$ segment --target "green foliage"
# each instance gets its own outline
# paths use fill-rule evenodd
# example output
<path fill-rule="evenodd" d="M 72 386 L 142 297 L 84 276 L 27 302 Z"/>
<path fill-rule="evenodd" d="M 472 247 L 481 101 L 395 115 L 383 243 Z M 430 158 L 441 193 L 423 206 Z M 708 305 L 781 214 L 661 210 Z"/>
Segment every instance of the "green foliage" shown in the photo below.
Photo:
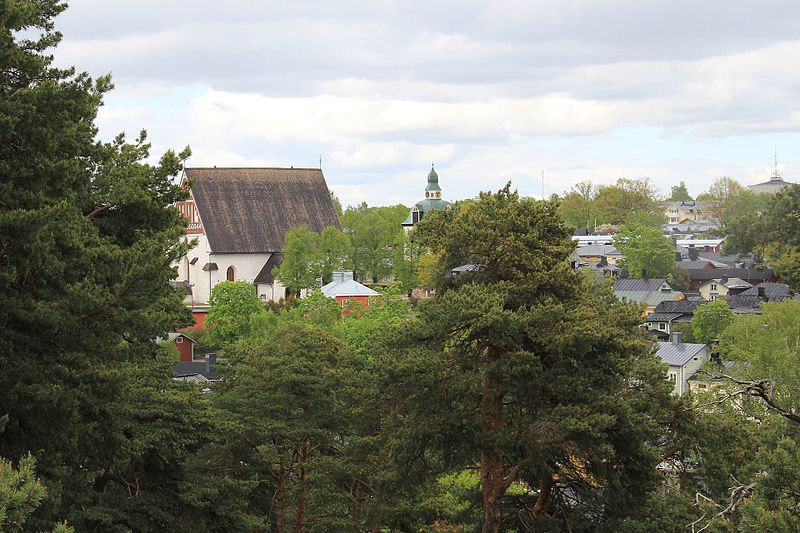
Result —
<path fill-rule="evenodd" d="M 10 532 L 23 530 L 23 525 L 32 512 L 40 505 L 46 494 L 46 488 L 40 483 L 35 474 L 36 460 L 29 454 L 21 458 L 16 470 L 10 462 L 0 457 L 0 530 Z"/>
<path fill-rule="evenodd" d="M 323 284 L 329 283 L 332 279 L 332 273 L 335 271 L 341 271 L 350 268 L 350 257 L 352 254 L 352 247 L 349 238 L 340 230 L 332 226 L 327 226 L 321 231 L 319 239 L 319 246 L 321 258 L 321 275 Z"/>
<path fill-rule="evenodd" d="M 603 223 L 619 225 L 623 223 L 634 213 L 642 213 L 661 216 L 662 212 L 659 194 L 648 178 L 632 179 L 619 178 L 614 185 L 607 185 L 599 187 L 595 201 Z"/>
<path fill-rule="evenodd" d="M 693 199 L 689 193 L 685 183 L 682 180 L 678 185 L 672 186 L 671 191 L 670 201 L 692 201 Z"/>
<path fill-rule="evenodd" d="M 776 399 L 783 405 L 796 410 L 800 408 L 800 391 L 797 384 L 800 383 L 800 368 L 797 364 L 797 359 L 800 352 L 800 300 L 786 300 L 782 302 L 762 302 L 763 314 L 736 315 L 722 336 L 719 348 L 722 356 L 734 360 L 747 362 L 747 375 L 762 379 L 769 379 L 774 382 Z"/>
<path fill-rule="evenodd" d="M 319 328 L 296 323 L 280 326 L 269 342 L 237 353 L 226 370 L 226 379 L 216 390 L 214 399 L 223 417 L 231 423 L 229 447 L 244 461 L 236 475 L 261 479 L 260 486 L 252 493 L 250 509 L 251 515 L 264 517 L 266 528 L 279 531 L 297 530 L 328 531 L 356 528 L 359 521 L 339 458 L 345 452 L 353 420 L 348 409 L 348 376 L 352 376 L 353 362 L 341 351 L 342 343 Z"/>
<path fill-rule="evenodd" d="M 321 233 L 317 234 L 305 227 L 294 228 L 286 233 L 283 262 L 274 271 L 275 278 L 291 291 L 297 293 L 302 289 L 317 287 L 321 278 L 323 284 L 331 281 L 333 271 L 349 268 L 352 249 L 348 236 L 333 226 L 328 226 L 323 229 Z"/>
<path fill-rule="evenodd" d="M 692 329 L 694 341 L 698 343 L 706 344 L 722 338 L 722 332 L 730 325 L 734 318 L 734 314 L 725 300 L 720 299 L 706 303 L 698 307 L 695 311 L 692 318 Z"/>
<path fill-rule="evenodd" d="M 650 354 L 650 343 L 639 330 L 639 310 L 616 300 L 608 287 L 584 279 L 568 267 L 567 259 L 573 248 L 568 229 L 559 222 L 556 203 L 522 199 L 508 186 L 495 194 L 482 193 L 477 202 L 456 205 L 417 226 L 424 243 L 440 256 L 436 299 L 419 303 L 417 314 L 388 339 L 380 362 L 387 370 L 381 385 L 394 409 L 385 423 L 395 437 L 393 456 L 411 472 L 480 465 L 485 532 L 516 524 L 519 529 L 538 522 L 554 529 L 566 525 L 598 529 L 641 511 L 647 496 L 659 483 L 654 469 L 659 452 L 650 444 L 660 437 L 660 421 L 674 413 L 662 367 Z M 571 506 L 552 496 L 553 477 L 575 489 L 580 506 Z M 467 262 L 485 266 L 468 277 L 447 277 L 445 272 Z M 509 490 L 518 480 L 528 487 L 545 487 L 537 496 L 509 497 Z"/>
<path fill-rule="evenodd" d="M 674 266 L 671 274 L 667 278 L 673 288 L 677 291 L 685 292 L 691 290 L 691 282 L 688 270 L 676 265 Z"/>
<path fill-rule="evenodd" d="M 595 228 L 602 225 L 620 225 L 627 221 L 652 225 L 660 225 L 664 218 L 658 193 L 648 178 L 634 179 L 636 180 L 620 178 L 615 184 L 595 186 L 589 181 L 581 181 L 560 198 L 559 214 L 566 223 L 579 228 Z"/>
<path fill-rule="evenodd" d="M 397 285 L 391 285 L 381 292 L 381 296 L 370 298 L 369 306 L 358 313 L 347 313 L 342 321 L 344 336 L 349 346 L 353 349 L 355 354 L 368 359 L 372 354 L 376 340 L 384 331 L 398 327 L 407 319 L 410 313 L 410 304 L 407 299 L 403 298 Z"/>
<path fill-rule="evenodd" d="M 264 306 L 256 294 L 252 284 L 244 281 L 232 282 L 225 281 L 218 284 L 213 288 L 209 302 L 211 308 L 206 319 L 207 334 L 205 340 L 209 345 L 225 348 L 247 335 L 250 322 L 250 316 L 264 310 Z"/>
<path fill-rule="evenodd" d="M 206 415 L 199 390 L 172 381 L 170 355 L 155 342 L 167 332 L 189 323 L 189 314 L 168 282 L 175 277 L 171 265 L 186 252 L 180 243 L 185 226 L 174 204 L 187 196 L 175 180 L 189 151 L 165 153 L 154 165 L 144 132 L 130 143 L 121 135 L 110 142 L 96 141 L 95 118 L 105 92 L 112 88 L 108 76 L 93 80 L 87 75 L 52 68 L 48 51 L 61 37 L 53 31 L 53 18 L 64 6 L 54 0 L 5 2 L 0 10 L 0 35 L 3 45 L 0 73 L 0 307 L 0 366 L 0 403 L 9 420 L 0 440 L 0 457 L 27 457 L 29 450 L 37 459 L 37 473 L 44 489 L 29 498 L 30 503 L 44 497 L 26 521 L 25 531 L 51 530 L 53 524 L 65 518 L 80 531 L 180 531 L 193 506 L 181 504 L 177 486 L 185 473 L 183 460 L 205 440 Z M 22 474 L 32 470 L 32 463 L 21 460 Z M 20 490 L 34 490 L 36 482 L 27 483 Z"/>
<path fill-rule="evenodd" d="M 708 191 L 698 195 L 697 200 L 708 203 L 707 211 L 711 214 L 711 218 L 720 225 L 724 227 L 735 209 L 736 198 L 745 191 L 745 188 L 737 181 L 729 177 L 720 177 L 709 187 Z"/>
<path fill-rule="evenodd" d="M 298 293 L 302 289 L 318 286 L 318 280 L 322 275 L 322 267 L 323 259 L 320 247 L 320 236 L 306 227 L 298 227 L 287 232 L 285 237 L 284 256 L 281 264 L 273 270 L 273 276 L 291 292 Z"/>
<path fill-rule="evenodd" d="M 340 218 L 343 230 L 350 238 L 352 246 L 352 253 L 351 262 L 357 278 L 361 280 L 368 279 L 376 282 L 392 273 L 393 247 L 400 224 L 406 219 L 409 210 L 405 206 L 399 205 L 388 207 L 368 207 L 365 202 L 357 207 L 349 207 Z"/>
<path fill-rule="evenodd" d="M 560 198 L 559 207 L 559 214 L 566 223 L 577 228 L 594 228 L 597 224 L 599 215 L 598 208 L 596 204 L 597 191 L 597 187 L 589 181 L 583 181 L 574 185 L 570 191 L 565 194 Z M 598 222 L 603 223 L 602 217 Z"/>
<path fill-rule="evenodd" d="M 755 195 L 751 193 L 742 194 L 737 205 L 741 204 L 742 208 L 737 208 L 726 225 L 729 235 L 725 250 L 730 253 L 745 253 L 753 251 L 761 256 L 779 275 L 782 281 L 796 289 L 800 289 L 800 236 L 800 186 L 794 185 L 774 195 Z"/>
<path fill-rule="evenodd" d="M 674 272 L 675 264 L 675 251 L 670 239 L 664 236 L 659 228 L 637 224 L 626 224 L 614 237 L 614 245 L 624 256 L 623 265 L 632 277 L 640 277 L 643 270 L 647 270 L 649 278 L 665 278 Z"/>

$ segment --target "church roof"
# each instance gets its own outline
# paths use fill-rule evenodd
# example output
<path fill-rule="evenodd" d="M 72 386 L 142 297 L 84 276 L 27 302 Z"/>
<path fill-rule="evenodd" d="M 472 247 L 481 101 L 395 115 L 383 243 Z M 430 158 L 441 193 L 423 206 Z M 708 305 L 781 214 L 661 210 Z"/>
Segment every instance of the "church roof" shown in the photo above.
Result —
<path fill-rule="evenodd" d="M 321 169 L 306 168 L 216 168 L 185 168 L 185 177 L 190 181 L 192 194 L 213 253 L 262 253 L 282 251 L 286 231 L 304 225 L 317 233 L 327 226 L 340 227 Z"/>

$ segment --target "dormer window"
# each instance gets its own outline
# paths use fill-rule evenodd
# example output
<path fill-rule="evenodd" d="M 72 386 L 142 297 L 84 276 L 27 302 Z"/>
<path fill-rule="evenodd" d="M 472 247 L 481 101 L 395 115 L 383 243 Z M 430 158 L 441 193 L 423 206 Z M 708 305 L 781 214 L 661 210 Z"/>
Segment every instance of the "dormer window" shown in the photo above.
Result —
<path fill-rule="evenodd" d="M 412 210 L 412 222 L 413 224 L 417 224 L 420 220 L 420 212 L 415 206 Z"/>

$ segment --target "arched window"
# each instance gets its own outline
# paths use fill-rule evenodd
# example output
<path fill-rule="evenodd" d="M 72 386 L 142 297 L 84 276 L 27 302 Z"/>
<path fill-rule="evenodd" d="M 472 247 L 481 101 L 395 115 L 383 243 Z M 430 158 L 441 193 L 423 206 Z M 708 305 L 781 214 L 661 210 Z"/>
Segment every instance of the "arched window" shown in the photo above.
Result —
<path fill-rule="evenodd" d="M 420 213 L 419 211 L 415 206 L 412 210 L 412 222 L 413 224 L 417 224 L 420 220 Z"/>
<path fill-rule="evenodd" d="M 226 277 L 227 281 L 235 281 L 235 270 L 233 266 L 229 266 L 227 269 L 226 273 Z"/>

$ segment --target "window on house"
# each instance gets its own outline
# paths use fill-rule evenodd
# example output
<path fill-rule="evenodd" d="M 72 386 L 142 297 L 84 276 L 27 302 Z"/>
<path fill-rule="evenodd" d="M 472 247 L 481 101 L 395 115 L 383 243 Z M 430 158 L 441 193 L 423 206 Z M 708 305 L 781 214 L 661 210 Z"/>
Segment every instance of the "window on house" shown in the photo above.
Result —
<path fill-rule="evenodd" d="M 183 337 L 179 337 L 175 338 L 175 344 L 180 344 L 184 342 L 184 341 Z"/>
<path fill-rule="evenodd" d="M 233 266 L 229 266 L 227 269 L 226 273 L 226 277 L 227 281 L 235 281 L 235 270 Z"/>
<path fill-rule="evenodd" d="M 661 321 L 658 325 L 658 329 L 661 330 L 665 330 L 666 328 L 666 323 L 662 322 Z"/>
<path fill-rule="evenodd" d="M 669 382 L 670 381 L 676 384 L 677 380 L 677 374 L 675 373 L 670 372 L 668 375 Z"/>
<path fill-rule="evenodd" d="M 716 294 L 711 294 L 710 297 L 710 301 L 714 301 L 716 300 L 718 295 Z"/>
<path fill-rule="evenodd" d="M 717 291 L 717 284 L 711 284 L 710 289 L 712 291 Z"/>
<path fill-rule="evenodd" d="M 417 224 L 420 220 L 420 213 L 415 207 L 412 212 L 412 222 L 413 224 Z"/>

